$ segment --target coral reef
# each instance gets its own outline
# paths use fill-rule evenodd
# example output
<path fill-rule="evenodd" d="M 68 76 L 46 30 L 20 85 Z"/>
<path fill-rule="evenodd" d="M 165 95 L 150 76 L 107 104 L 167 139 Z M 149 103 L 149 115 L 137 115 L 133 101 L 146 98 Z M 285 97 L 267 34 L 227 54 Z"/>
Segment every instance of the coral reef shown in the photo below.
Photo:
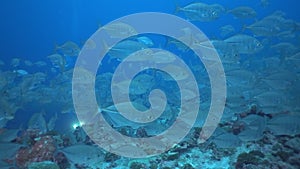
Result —
<path fill-rule="evenodd" d="M 53 159 L 54 154 L 56 150 L 56 147 L 54 139 L 50 136 L 43 136 L 39 138 L 36 138 L 37 141 L 30 147 L 23 148 L 18 151 L 16 155 L 16 164 L 21 168 L 26 168 L 29 163 L 33 162 L 52 161 Z"/>
<path fill-rule="evenodd" d="M 56 163 L 49 161 L 44 161 L 42 162 L 34 162 L 30 164 L 29 163 L 28 169 L 60 169 L 58 165 Z"/>

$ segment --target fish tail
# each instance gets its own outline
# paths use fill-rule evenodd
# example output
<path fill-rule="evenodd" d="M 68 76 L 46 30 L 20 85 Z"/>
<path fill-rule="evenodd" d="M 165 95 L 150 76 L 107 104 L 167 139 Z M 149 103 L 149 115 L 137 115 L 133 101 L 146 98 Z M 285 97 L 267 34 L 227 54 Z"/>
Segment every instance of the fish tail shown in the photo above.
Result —
<path fill-rule="evenodd" d="M 176 14 L 182 10 L 182 9 L 178 4 L 178 2 L 174 0 L 175 8 L 176 6 L 174 13 L 175 14 Z"/>
<path fill-rule="evenodd" d="M 109 50 L 113 47 L 109 46 L 108 45 L 103 39 L 101 43 L 102 43 L 102 49 L 103 47 L 102 52 L 110 51 Z"/>
<path fill-rule="evenodd" d="M 59 51 L 60 46 L 55 42 L 54 43 L 54 47 L 53 52 L 56 53 L 57 53 L 58 49 Z"/>
<path fill-rule="evenodd" d="M 170 37 L 167 37 L 166 35 L 166 39 L 164 44 L 163 45 L 164 49 L 165 48 L 171 44 L 172 43 Z"/>
<path fill-rule="evenodd" d="M 227 7 L 225 7 L 225 13 L 229 13 L 233 11 Z"/>
<path fill-rule="evenodd" d="M 247 28 L 248 30 L 248 28 L 246 24 L 243 24 L 241 31 L 242 32 L 244 32 Z"/>
<path fill-rule="evenodd" d="M 300 25 L 296 24 L 298 23 L 293 22 L 293 24 L 291 32 L 293 35 L 296 31 L 297 33 L 297 30 L 299 30 Z"/>

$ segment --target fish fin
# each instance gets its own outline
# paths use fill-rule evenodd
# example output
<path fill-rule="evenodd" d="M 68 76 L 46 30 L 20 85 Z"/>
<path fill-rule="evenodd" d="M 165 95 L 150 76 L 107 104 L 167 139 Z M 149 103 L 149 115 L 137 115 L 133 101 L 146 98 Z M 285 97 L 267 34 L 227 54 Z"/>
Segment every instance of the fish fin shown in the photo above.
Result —
<path fill-rule="evenodd" d="M 105 50 L 103 52 L 107 50 L 107 51 L 110 50 L 109 46 L 107 44 L 103 39 L 101 42 L 103 46 L 103 50 Z"/>
<path fill-rule="evenodd" d="M 66 60 L 66 56 L 64 55 L 62 55 L 62 63 L 60 63 L 59 68 L 61 73 L 63 73 L 65 70 Z"/>
<path fill-rule="evenodd" d="M 101 21 L 98 21 L 98 29 L 102 28 L 104 26 Z"/>
<path fill-rule="evenodd" d="M 88 40 L 83 40 L 81 39 L 79 44 L 83 47 L 87 41 Z"/>
<path fill-rule="evenodd" d="M 182 8 L 181 8 L 176 0 L 174 0 L 175 7 L 175 11 L 172 13 L 176 14 L 182 10 Z"/>
<path fill-rule="evenodd" d="M 239 43 L 239 42 L 225 42 L 232 45 L 240 44 Z"/>
<path fill-rule="evenodd" d="M 112 48 L 111 47 L 110 48 L 104 40 L 101 41 L 103 49 L 102 52 L 108 51 Z M 108 61 L 107 61 L 109 65 L 112 61 L 113 57 L 110 55 L 109 54 L 109 56 Z M 108 54 L 107 52 L 106 54 Z"/>
<path fill-rule="evenodd" d="M 40 113 L 41 113 L 42 117 L 44 118 L 46 114 L 46 112 L 43 108 Z"/>

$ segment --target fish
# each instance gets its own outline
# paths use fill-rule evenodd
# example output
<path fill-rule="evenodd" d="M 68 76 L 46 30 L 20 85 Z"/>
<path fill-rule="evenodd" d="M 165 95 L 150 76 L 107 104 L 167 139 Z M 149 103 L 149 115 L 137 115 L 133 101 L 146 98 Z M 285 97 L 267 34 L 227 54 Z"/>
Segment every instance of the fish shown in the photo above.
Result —
<path fill-rule="evenodd" d="M 6 143 L 0 143 L 0 147 L 1 151 L 0 156 L 0 165 L 2 169 L 2 166 L 6 166 L 6 165 L 10 166 L 11 164 L 10 165 L 5 161 L 8 160 L 13 159 L 17 152 L 23 145 L 14 143 L 8 143 L 4 142 Z M 13 167 L 12 165 L 11 167 Z M 10 168 L 9 166 L 8 168 Z"/>
<path fill-rule="evenodd" d="M 136 38 L 138 42 L 142 43 L 149 47 L 153 46 L 154 44 L 154 43 L 149 37 L 145 36 L 140 36 L 142 37 L 138 37 Z"/>
<path fill-rule="evenodd" d="M 298 48 L 294 45 L 292 43 L 286 42 L 281 42 L 274 45 L 271 45 L 270 48 L 274 50 L 273 51 L 279 54 L 280 54 L 281 59 L 282 58 L 284 58 L 288 56 L 292 55 L 298 51 Z"/>
<path fill-rule="evenodd" d="M 197 21 L 206 22 L 213 21 L 217 19 L 225 12 L 225 8 L 221 5 L 219 4 L 215 4 L 209 5 L 204 3 L 196 2 L 185 6 L 186 7 L 178 7 L 176 8 L 176 12 L 183 12 L 189 21 Z"/>
<path fill-rule="evenodd" d="M 12 102 L 10 102 L 4 98 L 2 97 L 0 100 L 0 104 L 1 108 L 0 110 L 0 114 L 4 121 L 6 120 L 10 120 L 14 119 L 15 115 L 16 112 L 22 108 L 21 106 L 16 103 Z"/>
<path fill-rule="evenodd" d="M 260 5 L 263 7 L 268 7 L 270 4 L 269 0 L 260 0 Z"/>
<path fill-rule="evenodd" d="M 47 124 L 47 130 L 49 131 L 53 131 L 55 127 L 58 116 L 56 112 L 55 115 L 51 117 Z"/>
<path fill-rule="evenodd" d="M 61 45 L 56 45 L 55 48 L 55 52 L 60 53 L 64 56 L 70 56 L 70 57 L 74 56 L 78 56 L 81 49 L 80 48 L 75 42 L 71 41 L 67 41 Z"/>
<path fill-rule="evenodd" d="M 234 46 L 222 40 L 211 40 L 212 45 L 214 46 L 218 53 L 221 60 L 223 64 L 230 64 L 235 63 L 236 65 L 239 61 L 240 57 L 238 49 Z"/>
<path fill-rule="evenodd" d="M 265 73 L 263 77 L 260 77 L 260 79 L 275 80 L 289 81 L 292 82 L 296 80 L 297 78 L 297 76 L 295 72 L 288 71 L 286 70 L 282 70 L 278 69 L 277 71 L 274 71 L 270 73 L 266 74 Z"/>
<path fill-rule="evenodd" d="M 118 112 L 117 111 L 103 110 L 101 112 L 105 119 L 112 127 L 116 128 L 120 128 L 125 126 L 129 126 L 134 129 L 139 129 L 137 128 L 141 127 L 141 125 L 137 125 L 137 123 L 132 122 L 127 119 Z"/>
<path fill-rule="evenodd" d="M 21 61 L 21 59 L 19 58 L 14 58 L 10 60 L 12 61 L 11 62 L 10 65 L 14 68 L 18 67 L 20 65 Z"/>
<path fill-rule="evenodd" d="M 174 77 L 172 75 L 172 79 L 173 78 L 177 81 L 178 80 L 183 80 L 189 77 L 189 75 L 188 71 L 183 68 L 176 65 L 169 64 L 162 69 L 167 72 L 173 72 L 171 73 L 175 76 Z M 164 79 L 167 80 L 173 80 L 171 79 Z"/>
<path fill-rule="evenodd" d="M 41 87 L 43 82 L 46 80 L 46 74 L 39 72 L 33 74 L 29 74 L 25 76 L 23 76 L 23 80 L 20 84 L 20 89 L 21 87 L 22 92 L 26 93 L 26 92 L 35 90 L 36 89 Z"/>
<path fill-rule="evenodd" d="M 89 39 L 85 41 L 84 46 L 86 49 L 91 49 L 89 50 L 94 49 L 98 46 L 97 45 L 96 42 L 94 40 L 90 39 Z"/>
<path fill-rule="evenodd" d="M 9 120 L 4 117 L 0 117 L 0 128 L 2 128 L 6 127 L 6 125 Z"/>
<path fill-rule="evenodd" d="M 108 55 L 110 56 L 110 60 L 113 59 L 118 59 L 116 60 L 121 61 L 123 60 L 128 56 L 131 54 L 140 50 L 148 48 L 149 47 L 145 44 L 134 40 L 125 40 L 120 42 L 114 46 L 108 51 Z"/>
<path fill-rule="evenodd" d="M 141 75 L 136 77 L 132 80 L 129 91 L 132 94 L 142 94 L 146 93 L 154 87 L 155 83 L 154 77 L 150 75 L 144 74 Z"/>
<path fill-rule="evenodd" d="M 183 13 L 187 16 L 191 16 L 196 15 L 196 14 L 207 10 L 206 8 L 208 8 L 208 5 L 204 3 L 196 2 L 197 3 L 192 3 L 187 5 L 183 7 L 181 7 L 177 6 L 176 8 L 176 12 L 185 12 Z"/>
<path fill-rule="evenodd" d="M 233 36 L 232 36 L 224 40 L 224 41 L 237 49 L 240 54 L 254 54 L 262 50 L 264 46 L 262 44 L 260 41 L 253 37 L 245 34 L 238 34 Z"/>
<path fill-rule="evenodd" d="M 292 39 L 296 37 L 296 34 L 292 31 L 290 30 L 286 30 L 288 31 L 283 31 L 277 34 L 279 35 L 278 36 L 277 35 L 278 39 L 285 41 L 283 40 L 288 40 Z"/>
<path fill-rule="evenodd" d="M 294 55 L 288 56 L 285 58 L 285 60 L 294 62 L 295 61 L 299 63 L 300 59 L 300 52 L 295 53 Z"/>
<path fill-rule="evenodd" d="M 148 75 L 143 75 L 135 78 L 131 81 L 132 80 L 126 80 L 119 82 L 113 83 L 112 86 L 116 87 L 120 93 L 126 94 L 128 92 L 131 94 L 134 94 L 139 95 L 147 93 L 154 85 L 154 81 L 152 76 Z M 126 86 L 129 86 L 129 92 L 128 89 Z"/>
<path fill-rule="evenodd" d="M 235 28 L 231 25 L 225 25 L 219 28 L 220 32 L 220 35 L 223 37 L 230 35 L 231 35 L 235 32 Z"/>
<path fill-rule="evenodd" d="M 241 145 L 242 142 L 241 141 L 237 136 L 231 133 L 229 133 L 224 130 L 220 128 L 217 128 L 213 134 L 213 136 L 209 139 L 219 148 L 234 148 Z"/>
<path fill-rule="evenodd" d="M 282 32 L 289 31 L 293 32 L 293 31 L 297 29 L 297 25 L 293 20 L 285 19 L 284 17 L 285 15 L 286 14 L 280 11 L 275 11 L 273 14 L 269 15 L 258 21 L 248 26 L 244 26 L 244 29 L 248 29 L 256 36 L 265 36 L 269 37 L 272 36 L 276 36 Z"/>
<path fill-rule="evenodd" d="M 13 70 L 13 72 L 21 76 L 28 75 L 28 72 L 27 71 L 22 69 L 17 69 L 19 70 Z"/>
<path fill-rule="evenodd" d="M 257 15 L 256 11 L 252 8 L 247 6 L 239 6 L 241 7 L 237 7 L 233 9 L 227 11 L 227 13 L 229 13 L 233 15 L 237 18 L 242 19 L 253 18 L 257 16 Z"/>
<path fill-rule="evenodd" d="M 38 67 L 43 67 L 47 65 L 47 63 L 43 61 L 36 61 L 38 62 L 34 62 L 34 66 L 35 65 Z"/>
<path fill-rule="evenodd" d="M 256 36 L 273 36 L 279 33 L 280 31 L 278 27 L 273 27 L 269 25 L 272 25 L 268 23 L 264 23 L 263 21 L 259 21 L 253 24 L 248 26 L 244 26 L 244 29 L 248 29 Z"/>
<path fill-rule="evenodd" d="M 267 129 L 271 131 L 274 135 L 279 136 L 286 135 L 290 136 L 294 136 L 300 134 L 300 125 L 299 120 L 300 122 L 300 117 L 299 115 L 285 114 L 280 114 L 273 117 L 273 118 L 268 121 L 267 122 Z"/>
<path fill-rule="evenodd" d="M 255 74 L 252 72 L 247 70 L 241 69 L 236 69 L 234 70 L 230 70 L 225 72 L 226 78 L 227 81 L 229 86 L 239 86 L 245 84 L 243 85 L 252 86 L 249 84 L 252 84 L 255 79 Z"/>
<path fill-rule="evenodd" d="M 5 64 L 5 62 L 1 60 L 0 61 L 0 66 L 6 65 Z"/>
<path fill-rule="evenodd" d="M 27 125 L 29 129 L 43 130 L 40 134 L 58 129 L 65 130 L 64 135 L 69 138 L 72 146 L 60 148 L 57 152 L 63 153 L 71 164 L 70 168 L 82 167 L 93 168 L 94 164 L 101 167 L 105 152 L 96 150 L 95 146 L 78 144 L 72 127 L 77 128 L 76 133 L 83 141 L 86 137 L 81 127 L 94 127 L 90 121 L 76 119 L 72 96 L 81 96 L 87 90 L 83 87 L 90 80 L 95 80 L 95 90 L 96 100 L 99 106 L 99 112 L 94 111 L 89 119 L 102 116 L 115 130 L 128 130 L 128 136 L 138 136 L 138 132 L 145 131 L 144 135 L 151 137 L 162 133 L 175 123 L 177 117 L 180 112 L 191 112 L 198 109 L 199 113 L 194 126 L 200 128 L 204 125 L 213 101 L 210 89 L 215 89 L 215 93 L 222 93 L 221 89 L 211 86 L 214 79 L 208 70 L 215 69 L 216 61 L 221 61 L 226 77 L 226 101 L 222 118 L 212 114 L 212 120 L 221 118 L 218 128 L 208 141 L 214 144 L 214 150 L 224 148 L 244 150 L 245 146 L 262 141 L 265 136 L 269 138 L 279 138 L 278 136 L 288 136 L 280 138 L 290 138 L 299 135 L 300 91 L 300 49 L 300 23 L 296 20 L 287 17 L 291 14 L 277 11 L 266 14 L 269 10 L 260 13 L 258 4 L 251 6 L 241 6 L 227 10 L 228 7 L 221 4 L 206 4 L 201 1 L 177 8 L 177 12 L 189 21 L 195 22 L 194 26 L 205 30 L 210 40 L 205 40 L 204 35 L 194 33 L 190 28 L 183 26 L 177 30 L 176 38 L 152 35 L 147 33 L 138 35 L 134 26 L 123 22 L 115 22 L 102 28 L 104 34 L 111 39 L 128 37 L 109 49 L 106 58 L 102 61 L 101 68 L 96 75 L 96 79 L 91 76 L 74 77 L 82 83 L 82 87 L 77 91 L 72 91 L 73 65 L 82 45 L 67 39 L 57 47 L 56 51 L 43 58 L 24 59 L 18 56 L 9 56 L 0 63 L 0 128 L 8 128 L 15 124 L 22 113 L 35 110 L 30 108 L 42 107 L 49 113 L 46 117 L 42 112 L 31 113 Z M 116 104 L 112 98 L 111 87 L 115 89 L 117 97 L 126 96 L 129 92 L 130 102 L 118 103 L 126 111 L 130 111 L 127 104 L 131 104 L 137 109 L 142 111 L 153 110 L 157 112 L 166 104 L 163 112 L 160 117 L 149 123 L 136 123 L 125 118 L 116 108 Z M 0 134 L 0 149 L 6 152 L 0 154 L 0 168 L 9 167 L 4 160 L 13 159 L 15 152 L 20 145 L 9 144 L 18 140 L 18 129 L 1 129 Z M 197 90 L 179 88 L 177 81 L 188 79 L 190 70 L 195 76 L 198 86 Z M 144 74 L 138 74 L 129 80 L 112 82 L 113 77 L 129 77 L 131 68 L 141 68 Z M 119 147 L 114 141 L 124 141 L 116 137 L 110 146 L 112 150 L 130 151 L 136 147 L 133 145 Z M 187 135 L 179 146 L 185 148 L 196 141 L 193 136 Z M 99 47 L 92 38 L 85 41 L 84 49 L 95 49 Z M 113 72 L 119 63 L 128 61 L 128 68 L 119 73 Z M 166 96 L 152 97 L 151 92 L 156 89 L 161 89 Z M 166 72 L 149 67 L 146 63 L 151 63 L 165 68 Z M 180 120 L 182 127 L 191 125 L 189 117 Z M 180 59 L 189 66 L 189 70 L 175 64 Z M 160 43 L 165 43 L 166 51 L 153 49 L 154 47 L 161 48 Z M 215 57 L 202 50 L 217 52 L 219 57 Z M 231 129 L 236 122 L 241 125 L 238 131 Z M 186 107 L 179 105 L 186 100 L 191 105 Z M 164 146 L 162 141 L 158 140 L 155 146 L 159 147 Z M 79 109 L 89 108 L 91 104 L 87 103 Z M 184 82 L 185 86 L 191 87 L 193 82 Z M 173 131 L 170 137 L 177 136 L 177 131 Z M 106 62 L 112 58 L 117 64 Z M 198 97 L 196 90 L 202 91 Z M 144 153 L 136 149 L 135 153 Z M 196 107 L 199 100 L 200 108 Z M 206 135 L 201 135 L 201 140 Z M 171 77 L 172 72 L 175 76 Z"/>
<path fill-rule="evenodd" d="M 238 136 L 241 140 L 245 142 L 250 141 L 257 141 L 263 138 L 263 133 L 266 129 L 266 118 L 258 115 L 250 115 L 240 120 L 243 122 L 245 126 L 245 129 L 241 132 L 238 135 Z"/>
<path fill-rule="evenodd" d="M 170 52 L 163 51 L 159 51 L 152 54 L 152 56 L 153 60 L 155 60 L 155 63 L 158 64 L 167 63 L 171 63 L 175 61 L 176 60 L 176 56 L 170 53 Z"/>
<path fill-rule="evenodd" d="M 153 56 L 154 52 L 151 48 L 144 48 L 146 49 L 142 49 L 135 52 L 131 54 L 130 53 L 130 57 L 127 57 L 122 61 L 131 62 L 129 63 L 134 62 L 141 62 L 139 63 L 130 64 L 130 66 L 138 66 L 143 67 L 143 64 L 145 64 L 145 62 L 148 62 L 153 60 Z"/>
<path fill-rule="evenodd" d="M 228 96 L 226 98 L 226 104 L 225 106 L 230 109 L 232 110 L 236 110 L 241 107 L 242 107 L 243 110 L 245 106 L 249 104 L 249 102 L 242 96 L 244 95 L 239 94 L 241 95 L 235 94 L 228 94 Z"/>
<path fill-rule="evenodd" d="M 218 4 L 211 4 L 210 6 L 211 10 L 210 8 L 212 14 L 210 15 L 212 15 L 212 19 L 216 20 L 216 19 L 220 18 L 221 15 L 225 13 L 225 9 L 222 5 Z"/>
<path fill-rule="evenodd" d="M 12 141 L 17 138 L 19 130 L 20 129 L 7 129 L 3 132 L 0 132 L 0 142 L 7 142 L 7 143 Z"/>
<path fill-rule="evenodd" d="M 57 68 L 59 68 L 60 71 L 63 72 L 65 71 L 66 59 L 64 56 L 57 53 L 47 56 L 48 60 L 49 58 L 50 60 L 51 61 L 53 66 Z"/>
<path fill-rule="evenodd" d="M 75 169 L 75 164 L 80 165 L 82 165 L 94 168 L 94 166 L 100 165 L 101 161 L 105 159 L 104 158 L 105 154 L 104 153 L 99 147 L 90 145 L 79 144 L 75 144 L 75 145 L 70 146 L 59 150 L 59 152 L 62 152 L 67 158 L 73 166 Z"/>
<path fill-rule="evenodd" d="M 33 66 L 33 63 L 30 61 L 29 60 L 25 60 L 24 63 L 26 66 Z"/>
<path fill-rule="evenodd" d="M 166 46 L 173 44 L 181 51 L 188 51 L 189 49 L 190 48 L 186 45 L 191 45 L 193 45 L 194 41 L 192 40 L 194 40 L 192 36 L 193 35 L 187 35 L 189 34 L 181 36 L 176 39 L 175 39 L 168 37 L 167 38 L 166 42 Z M 184 42 L 186 42 L 189 44 L 185 45 L 187 44 L 182 43 Z"/>
<path fill-rule="evenodd" d="M 128 112 L 130 110 L 128 104 L 132 104 L 134 108 L 135 108 L 139 111 L 144 111 L 148 110 L 148 108 L 142 104 L 135 102 L 124 102 L 120 103 L 117 103 L 117 105 L 110 105 L 106 107 L 99 107 L 98 110 L 101 114 L 102 113 L 105 118 L 113 127 L 118 128 L 123 126 L 129 126 L 134 129 L 136 129 L 142 126 L 145 126 L 142 124 L 136 123 L 130 120 L 129 120 L 120 114 L 116 107 L 117 106 L 124 111 Z"/>
<path fill-rule="evenodd" d="M 253 102 L 266 114 L 273 114 L 282 111 L 284 111 L 287 100 L 286 99 L 287 95 L 282 92 L 284 91 L 265 91 L 261 93 L 260 93 L 253 97 Z"/>
<path fill-rule="evenodd" d="M 268 86 L 274 90 L 287 90 L 293 86 L 293 82 L 289 81 L 285 81 L 281 79 L 262 79 L 262 81 L 266 83 Z"/>
<path fill-rule="evenodd" d="M 110 36 L 112 38 L 118 38 L 122 39 L 129 36 L 133 36 L 138 34 L 134 27 L 126 23 L 122 22 L 115 22 L 110 24 L 109 24 L 102 27 L 99 29 L 104 29 Z"/>
<path fill-rule="evenodd" d="M 44 133 L 48 131 L 47 126 L 47 125 L 46 121 L 42 112 L 40 113 L 35 113 L 33 114 L 28 122 L 28 129 L 32 129 L 39 130 L 39 132 Z"/>

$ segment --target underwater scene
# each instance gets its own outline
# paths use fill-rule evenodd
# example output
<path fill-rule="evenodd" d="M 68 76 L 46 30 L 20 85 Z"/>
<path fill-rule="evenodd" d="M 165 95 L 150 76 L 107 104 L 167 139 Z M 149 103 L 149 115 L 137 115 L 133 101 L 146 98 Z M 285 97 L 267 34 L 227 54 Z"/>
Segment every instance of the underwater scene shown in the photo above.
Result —
<path fill-rule="evenodd" d="M 0 5 L 1 36 L 0 61 L 0 169 L 300 169 L 300 2 L 294 0 L 230 0 L 226 1 L 208 0 L 125 0 L 121 1 L 79 0 L 27 0 L 1 0 Z"/>

